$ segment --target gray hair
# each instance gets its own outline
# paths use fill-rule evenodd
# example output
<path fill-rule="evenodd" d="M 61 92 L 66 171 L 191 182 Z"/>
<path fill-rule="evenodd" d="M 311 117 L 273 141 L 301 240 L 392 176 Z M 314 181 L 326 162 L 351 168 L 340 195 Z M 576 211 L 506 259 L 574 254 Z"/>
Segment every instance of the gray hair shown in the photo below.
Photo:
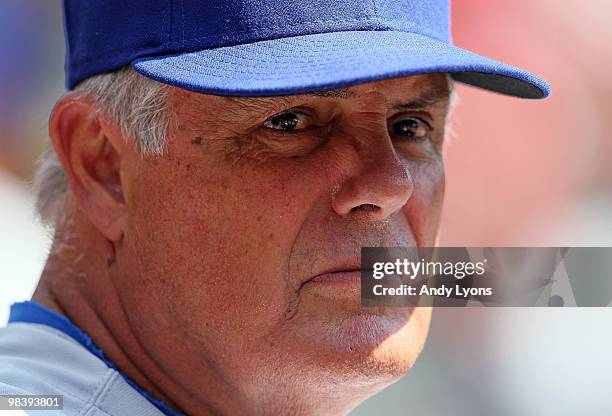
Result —
<path fill-rule="evenodd" d="M 130 67 L 124 67 L 114 71 L 93 76 L 78 84 L 74 91 L 89 96 L 94 100 L 97 113 L 103 113 L 118 125 L 127 141 L 138 148 L 142 155 L 153 154 L 161 155 L 164 151 L 169 120 L 169 116 L 166 107 L 168 86 L 142 76 Z M 67 186 L 67 180 L 52 145 L 49 145 L 39 162 L 38 168 L 33 181 L 33 186 L 36 197 L 36 211 L 46 225 L 54 226 L 61 208 Z"/>

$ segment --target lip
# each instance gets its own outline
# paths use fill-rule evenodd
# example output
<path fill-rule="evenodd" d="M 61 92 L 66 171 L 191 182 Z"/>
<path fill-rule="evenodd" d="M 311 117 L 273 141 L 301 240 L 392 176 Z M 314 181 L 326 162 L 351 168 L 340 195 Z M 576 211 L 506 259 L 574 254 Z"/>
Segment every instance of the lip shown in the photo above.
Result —
<path fill-rule="evenodd" d="M 360 284 L 361 280 L 361 269 L 353 269 L 351 270 L 342 270 L 324 273 L 318 275 L 307 281 L 311 283 L 324 284 Z"/>

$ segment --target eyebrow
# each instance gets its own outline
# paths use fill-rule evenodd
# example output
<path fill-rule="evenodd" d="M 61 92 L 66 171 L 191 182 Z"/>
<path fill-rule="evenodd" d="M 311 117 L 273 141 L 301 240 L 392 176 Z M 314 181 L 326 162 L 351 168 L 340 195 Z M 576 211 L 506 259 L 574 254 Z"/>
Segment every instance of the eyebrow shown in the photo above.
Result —
<path fill-rule="evenodd" d="M 451 91 L 447 90 L 432 90 L 423 93 L 414 99 L 407 102 L 402 102 L 393 104 L 392 107 L 394 109 L 420 109 L 424 108 L 431 107 L 445 100 L 449 100 L 451 95 Z"/>
<path fill-rule="evenodd" d="M 319 97 L 326 97 L 341 98 L 345 99 L 354 98 L 358 97 L 359 95 L 347 88 L 339 88 L 341 89 L 324 90 L 311 93 L 307 94 L 307 95 Z"/>
<path fill-rule="evenodd" d="M 416 109 L 430 107 L 444 100 L 448 100 L 450 98 L 452 91 L 445 88 L 433 88 L 422 92 L 415 98 L 407 102 L 402 102 L 394 103 L 391 107 L 394 109 Z M 306 95 L 318 97 L 327 97 L 345 99 L 357 98 L 360 95 L 347 88 L 341 88 L 339 89 L 317 91 Z"/>

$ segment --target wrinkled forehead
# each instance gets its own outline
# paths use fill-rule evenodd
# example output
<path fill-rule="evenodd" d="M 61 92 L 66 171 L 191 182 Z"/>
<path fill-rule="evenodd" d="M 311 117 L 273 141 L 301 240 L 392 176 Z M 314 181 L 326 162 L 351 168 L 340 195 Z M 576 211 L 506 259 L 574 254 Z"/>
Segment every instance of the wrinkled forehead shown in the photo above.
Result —
<path fill-rule="evenodd" d="M 313 101 L 321 98 L 336 99 L 346 101 L 355 100 L 373 101 L 372 96 L 380 97 L 390 103 L 397 102 L 413 102 L 416 107 L 425 107 L 429 105 L 448 103 L 453 91 L 453 82 L 447 74 L 439 73 L 431 73 L 363 83 L 342 88 L 323 90 L 305 94 L 263 97 L 240 97 L 218 96 L 198 93 L 176 88 L 171 89 L 170 100 L 173 107 L 181 109 L 181 114 L 203 112 L 214 114 L 215 109 L 223 109 L 234 108 L 243 112 L 280 109 L 306 100 Z"/>

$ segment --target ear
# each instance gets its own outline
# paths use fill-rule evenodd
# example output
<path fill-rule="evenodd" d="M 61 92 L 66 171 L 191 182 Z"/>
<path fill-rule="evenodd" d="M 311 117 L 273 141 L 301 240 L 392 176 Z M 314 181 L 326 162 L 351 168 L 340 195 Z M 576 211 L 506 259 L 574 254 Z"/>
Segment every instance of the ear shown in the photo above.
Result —
<path fill-rule="evenodd" d="M 54 108 L 49 121 L 49 131 L 52 142 L 69 184 L 71 190 L 80 208 L 98 230 L 110 241 L 119 241 L 122 237 L 127 224 L 127 206 L 122 187 L 121 172 L 122 160 L 129 150 L 119 128 L 101 115 L 97 114 L 93 100 L 83 95 L 72 93 L 62 98 Z"/>

